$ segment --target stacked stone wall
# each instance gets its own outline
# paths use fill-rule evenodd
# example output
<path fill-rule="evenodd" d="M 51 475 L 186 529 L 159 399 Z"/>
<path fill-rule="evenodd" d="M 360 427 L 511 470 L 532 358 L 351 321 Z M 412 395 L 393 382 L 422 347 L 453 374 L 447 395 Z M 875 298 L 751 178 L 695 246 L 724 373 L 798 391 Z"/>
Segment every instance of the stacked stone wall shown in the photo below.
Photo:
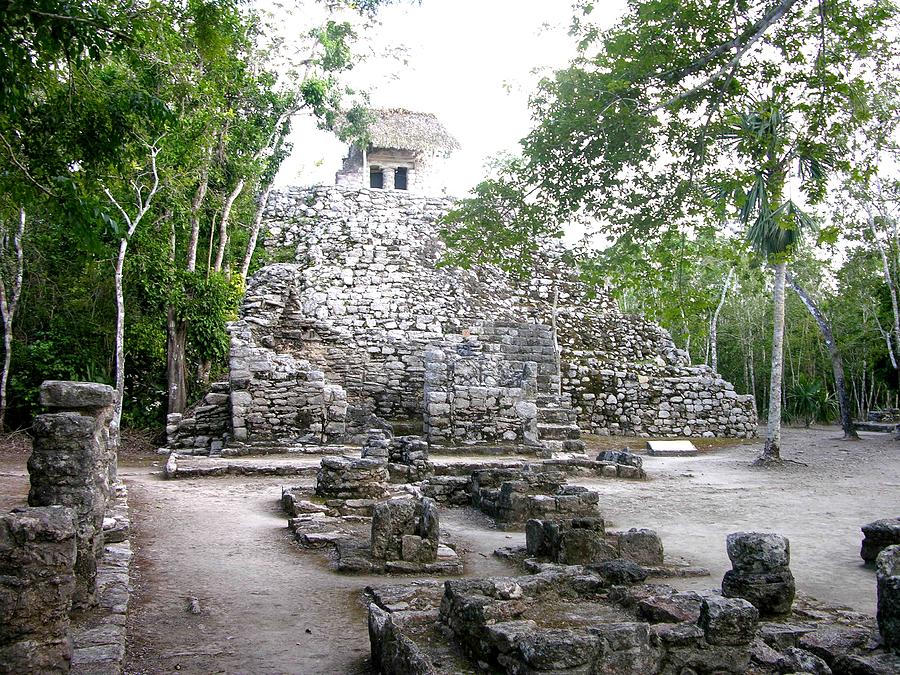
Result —
<path fill-rule="evenodd" d="M 445 249 L 439 237 L 439 218 L 453 205 L 450 199 L 421 197 L 397 191 L 334 187 L 292 188 L 272 195 L 265 218 L 265 247 L 271 256 L 292 261 L 263 267 L 250 281 L 239 320 L 232 325 L 231 384 L 233 438 L 242 441 L 295 438 L 308 431 L 309 415 L 289 416 L 298 405 L 320 413 L 326 399 L 317 392 L 297 396 L 307 372 L 320 372 L 322 386 L 334 385 L 346 394 L 347 413 L 374 414 L 391 421 L 420 420 L 426 406 L 426 353 L 454 336 L 472 335 L 510 362 L 537 362 L 537 378 L 572 400 L 582 430 L 611 434 L 743 436 L 756 433 L 752 400 L 735 395 L 732 387 L 705 368 L 692 367 L 664 330 L 640 318 L 622 315 L 607 290 L 591 290 L 579 281 L 574 267 L 561 256 L 541 260 L 528 284 L 517 285 L 498 270 L 484 267 L 464 271 L 437 266 Z M 544 354 L 547 345 L 516 343 L 512 335 L 488 335 L 486 319 L 494 326 L 534 323 L 558 326 L 552 354 Z M 329 423 L 336 434 L 340 426 L 329 410 L 315 433 L 327 441 Z M 452 437 L 455 421 L 441 420 L 447 435 Z"/>

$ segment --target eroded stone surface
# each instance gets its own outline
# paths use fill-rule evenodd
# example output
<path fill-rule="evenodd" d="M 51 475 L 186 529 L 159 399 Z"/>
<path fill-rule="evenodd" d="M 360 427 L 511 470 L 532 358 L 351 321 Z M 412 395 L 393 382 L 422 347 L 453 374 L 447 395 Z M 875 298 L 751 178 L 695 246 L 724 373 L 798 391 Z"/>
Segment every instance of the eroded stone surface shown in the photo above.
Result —
<path fill-rule="evenodd" d="M 75 514 L 71 509 L 59 506 L 22 508 L 0 517 L 0 673 L 68 673 L 72 654 L 72 645 L 69 636 L 69 615 L 76 584 L 74 569 L 77 555 Z"/>

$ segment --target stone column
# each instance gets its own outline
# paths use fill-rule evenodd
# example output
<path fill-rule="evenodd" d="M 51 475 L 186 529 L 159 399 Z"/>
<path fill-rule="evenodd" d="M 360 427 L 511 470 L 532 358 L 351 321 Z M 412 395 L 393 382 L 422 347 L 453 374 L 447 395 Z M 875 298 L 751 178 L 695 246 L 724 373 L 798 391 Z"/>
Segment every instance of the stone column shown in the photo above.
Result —
<path fill-rule="evenodd" d="M 391 167 L 385 167 L 382 169 L 383 177 L 383 189 L 387 190 L 391 190 L 395 188 L 395 168 Z"/>
<path fill-rule="evenodd" d="M 72 606 L 78 609 L 92 606 L 95 602 L 97 559 L 103 554 L 103 539 L 102 522 L 111 493 L 109 481 L 109 464 L 114 461 L 109 442 L 109 428 L 116 394 L 112 387 L 94 383 L 47 381 L 41 385 L 41 402 L 54 412 L 37 416 L 33 429 L 33 452 L 27 463 L 32 485 L 27 499 L 30 506 L 62 505 L 73 508 L 76 520 L 77 559 L 75 563 L 76 585 Z"/>
<path fill-rule="evenodd" d="M 76 557 L 76 542 L 73 510 L 64 507 L 53 506 L 41 508 L 22 508 L 0 517 L 0 673 L 64 673 L 69 671 L 72 654 L 72 645 L 69 635 L 69 616 L 75 584 L 74 569 Z"/>

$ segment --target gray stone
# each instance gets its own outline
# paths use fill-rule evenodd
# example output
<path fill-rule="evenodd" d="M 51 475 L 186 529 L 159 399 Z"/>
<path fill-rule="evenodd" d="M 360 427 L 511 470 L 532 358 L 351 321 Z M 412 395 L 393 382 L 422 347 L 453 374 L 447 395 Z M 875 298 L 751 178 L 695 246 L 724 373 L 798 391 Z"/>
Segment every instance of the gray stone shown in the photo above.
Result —
<path fill-rule="evenodd" d="M 602 577 L 609 585 L 632 584 L 642 583 L 648 576 L 648 572 L 632 561 L 618 559 L 587 566 L 590 570 Z"/>
<path fill-rule="evenodd" d="M 822 659 L 808 651 L 795 647 L 791 647 L 784 651 L 781 658 L 778 663 L 781 672 L 800 673 L 808 673 L 812 675 L 831 675 L 832 669 Z"/>
<path fill-rule="evenodd" d="M 612 462 L 617 464 L 635 467 L 641 469 L 643 461 L 641 456 L 634 453 L 627 449 L 619 451 L 611 450 L 602 451 L 596 456 L 597 461 Z"/>
<path fill-rule="evenodd" d="M 874 563 L 880 552 L 891 545 L 900 545 L 900 518 L 886 518 L 869 523 L 861 528 L 864 535 L 860 555 L 866 563 Z"/>
<path fill-rule="evenodd" d="M 727 552 L 734 570 L 742 572 L 755 573 L 761 573 L 780 570 L 788 567 L 790 562 L 789 543 L 788 538 L 772 533 L 744 532 L 737 532 L 727 535 Z"/>
<path fill-rule="evenodd" d="M 702 606 L 702 597 L 697 593 L 688 591 L 669 595 L 652 596 L 638 602 L 637 609 L 638 618 L 649 623 L 676 623 L 685 622 L 696 623 L 700 617 Z"/>
<path fill-rule="evenodd" d="M 877 619 L 879 630 L 885 645 L 894 650 L 900 650 L 900 545 L 893 545 L 883 550 L 878 556 L 876 563 L 877 601 Z"/>
<path fill-rule="evenodd" d="M 755 607 L 747 601 L 739 598 L 725 598 L 717 596 L 705 596 L 702 603 L 701 614 L 698 623 L 705 632 L 706 639 L 710 644 L 719 645 L 749 645 L 753 640 L 758 620 L 759 614 Z"/>
<path fill-rule="evenodd" d="M 790 570 L 785 570 L 763 573 L 747 573 L 730 570 L 725 573 L 722 583 L 722 592 L 725 597 L 742 598 L 752 603 L 759 611 L 761 616 L 766 617 L 781 615 L 790 612 L 795 593 L 795 585 L 794 578 Z"/>
<path fill-rule="evenodd" d="M 663 546 L 660 538 L 655 531 L 648 529 L 639 529 L 633 528 L 618 535 L 618 546 L 619 556 L 633 561 L 639 564 L 649 566 L 663 565 Z"/>
<path fill-rule="evenodd" d="M 116 397 L 116 392 L 114 388 L 108 385 L 90 382 L 58 381 L 48 380 L 42 383 L 40 389 L 40 402 L 44 407 L 66 410 L 95 409 L 107 408 L 115 403 Z"/>
<path fill-rule="evenodd" d="M 439 544 L 439 522 L 436 505 L 433 500 L 426 498 L 420 500 L 401 498 L 379 503 L 374 506 L 371 533 L 371 554 L 374 559 L 382 561 L 403 561 L 415 563 L 432 563 L 436 561 Z"/>
<path fill-rule="evenodd" d="M 868 630 L 856 628 L 824 628 L 807 633 L 801 637 L 799 643 L 800 648 L 814 654 L 822 659 L 831 667 L 836 658 L 866 644 L 871 640 L 872 634 Z"/>

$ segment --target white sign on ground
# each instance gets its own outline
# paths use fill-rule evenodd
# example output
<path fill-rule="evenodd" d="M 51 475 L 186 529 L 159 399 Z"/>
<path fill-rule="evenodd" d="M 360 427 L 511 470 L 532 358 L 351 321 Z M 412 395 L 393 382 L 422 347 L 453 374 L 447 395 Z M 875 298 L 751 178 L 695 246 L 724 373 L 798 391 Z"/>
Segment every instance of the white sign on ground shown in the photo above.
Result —
<path fill-rule="evenodd" d="M 647 442 L 647 449 L 650 456 L 694 456 L 698 454 L 698 450 L 691 441 L 686 440 L 664 441 L 655 440 Z"/>

